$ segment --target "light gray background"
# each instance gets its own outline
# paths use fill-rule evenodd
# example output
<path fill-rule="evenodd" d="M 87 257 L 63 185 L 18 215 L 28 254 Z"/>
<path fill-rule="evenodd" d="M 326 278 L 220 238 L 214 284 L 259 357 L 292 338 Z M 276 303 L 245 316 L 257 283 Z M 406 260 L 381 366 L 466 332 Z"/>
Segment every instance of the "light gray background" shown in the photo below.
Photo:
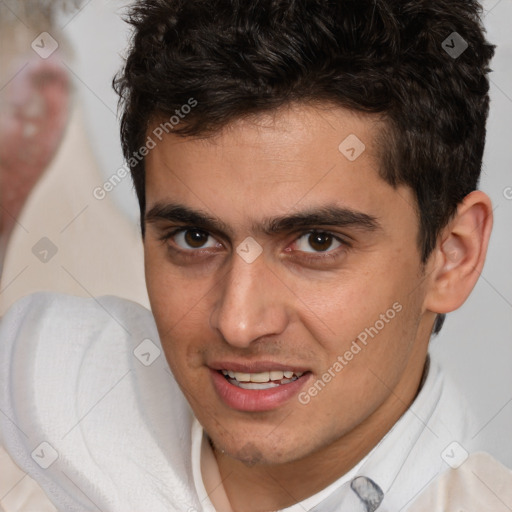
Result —
<path fill-rule="evenodd" d="M 489 0 L 483 2 L 488 37 L 498 48 L 493 67 L 491 90 L 492 105 L 488 128 L 488 136 L 481 187 L 492 199 L 495 209 L 495 223 L 486 265 L 482 276 L 472 295 L 462 309 L 449 315 L 442 332 L 432 345 L 432 350 L 441 360 L 447 370 L 479 412 L 480 431 L 476 439 L 496 457 L 512 468 L 512 193 L 512 187 L 507 199 L 504 192 L 512 183 L 512 36 L 510 25 L 512 18 L 512 2 L 508 0 Z M 76 51 L 74 69 L 77 93 L 85 106 L 89 133 L 106 180 L 123 164 L 118 137 L 117 99 L 110 85 L 112 76 L 122 63 L 121 57 L 127 44 L 128 28 L 120 18 L 126 2 L 90 0 L 72 20 L 68 17 L 65 31 Z M 124 180 L 111 195 L 133 223 L 137 222 L 138 208 L 129 180 Z"/>

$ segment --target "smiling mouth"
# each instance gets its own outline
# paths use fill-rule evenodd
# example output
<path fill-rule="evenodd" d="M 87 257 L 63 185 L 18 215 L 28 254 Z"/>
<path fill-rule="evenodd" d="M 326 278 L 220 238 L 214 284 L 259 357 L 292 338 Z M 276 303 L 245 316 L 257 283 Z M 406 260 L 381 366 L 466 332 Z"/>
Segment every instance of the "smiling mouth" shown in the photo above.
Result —
<path fill-rule="evenodd" d="M 275 370 L 256 373 L 250 373 L 236 372 L 229 370 L 219 370 L 219 373 L 221 373 L 229 383 L 240 388 L 248 390 L 263 390 L 278 387 L 295 381 L 307 372 L 300 372 Z"/>

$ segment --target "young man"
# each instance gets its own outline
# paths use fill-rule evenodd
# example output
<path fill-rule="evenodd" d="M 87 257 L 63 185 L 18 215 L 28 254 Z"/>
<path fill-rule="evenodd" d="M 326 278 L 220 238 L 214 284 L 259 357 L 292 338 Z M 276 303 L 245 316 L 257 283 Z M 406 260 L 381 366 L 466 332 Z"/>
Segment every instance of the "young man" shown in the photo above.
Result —
<path fill-rule="evenodd" d="M 512 504 L 510 472 L 486 455 L 470 455 L 472 428 L 467 407 L 428 354 L 429 338 L 442 327 L 443 315 L 463 305 L 482 271 L 492 224 L 491 200 L 477 188 L 484 145 L 488 98 L 488 64 L 494 49 L 484 39 L 476 1 L 324 1 L 154 0 L 138 2 L 130 17 L 136 31 L 124 71 L 115 82 L 123 101 L 122 142 L 140 201 L 147 285 L 153 312 L 113 297 L 88 300 L 45 294 L 29 297 L 11 310 L 2 323 L 1 398 L 3 441 L 16 463 L 36 479 L 59 510 L 240 511 L 245 512 L 451 510 L 467 509 L 507 510 Z"/>

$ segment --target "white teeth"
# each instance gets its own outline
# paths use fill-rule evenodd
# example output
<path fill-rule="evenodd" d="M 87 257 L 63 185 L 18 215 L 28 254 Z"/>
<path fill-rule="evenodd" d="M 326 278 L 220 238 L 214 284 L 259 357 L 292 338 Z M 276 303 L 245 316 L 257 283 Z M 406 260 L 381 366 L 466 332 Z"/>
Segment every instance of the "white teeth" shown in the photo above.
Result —
<path fill-rule="evenodd" d="M 232 378 L 235 378 L 237 381 L 242 382 L 250 382 L 251 380 L 251 374 L 248 373 L 234 372 Z"/>
<path fill-rule="evenodd" d="M 251 373 L 250 376 L 250 381 L 256 383 L 264 383 L 269 382 L 270 378 L 270 372 L 262 372 L 260 373 Z"/>
<path fill-rule="evenodd" d="M 254 373 L 234 372 L 230 370 L 222 370 L 223 375 L 235 380 L 239 383 L 250 383 L 248 382 L 259 384 L 275 382 L 281 381 L 281 383 L 287 383 L 298 378 L 303 375 L 303 372 L 284 371 L 276 370 Z M 260 386 L 258 389 L 265 389 Z M 251 387 L 246 389 L 255 389 Z"/>
<path fill-rule="evenodd" d="M 283 379 L 284 373 L 281 371 L 270 371 L 269 373 L 269 377 L 271 381 L 277 381 Z"/>
<path fill-rule="evenodd" d="M 275 383 L 271 382 L 265 383 L 256 383 L 250 382 L 246 383 L 240 382 L 242 383 L 238 383 L 238 387 L 245 389 L 252 390 L 262 390 L 271 388 L 275 387 L 279 387 L 280 384 Z"/>

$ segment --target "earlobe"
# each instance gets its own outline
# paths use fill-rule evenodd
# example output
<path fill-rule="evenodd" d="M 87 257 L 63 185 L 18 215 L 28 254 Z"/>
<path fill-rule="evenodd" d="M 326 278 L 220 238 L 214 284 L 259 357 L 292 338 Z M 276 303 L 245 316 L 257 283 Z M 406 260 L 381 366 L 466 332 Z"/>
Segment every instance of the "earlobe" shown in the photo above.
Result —
<path fill-rule="evenodd" d="M 449 224 L 443 231 L 432 259 L 432 263 L 429 289 L 426 296 L 425 303 L 426 310 L 436 313 L 447 313 L 459 308 L 465 301 L 474 287 L 483 268 L 492 226 L 492 205 L 488 196 L 480 191 L 474 191 L 467 196 L 459 206 L 456 214 Z"/>

